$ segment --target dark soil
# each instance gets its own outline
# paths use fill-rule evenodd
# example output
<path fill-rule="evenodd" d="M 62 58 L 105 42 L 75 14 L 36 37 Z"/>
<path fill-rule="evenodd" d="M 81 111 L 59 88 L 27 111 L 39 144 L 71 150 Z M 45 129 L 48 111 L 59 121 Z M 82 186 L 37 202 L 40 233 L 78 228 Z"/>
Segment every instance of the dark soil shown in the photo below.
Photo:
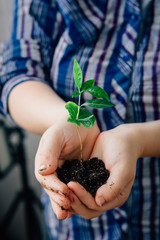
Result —
<path fill-rule="evenodd" d="M 86 161 L 82 162 L 78 160 L 68 161 L 65 162 L 62 167 L 57 169 L 57 173 L 60 180 L 66 184 L 70 182 L 70 181 L 79 182 L 87 191 L 91 193 L 94 198 L 96 193 L 96 192 L 99 187 L 106 183 L 107 180 L 109 176 L 109 172 L 105 167 L 103 161 L 98 159 L 99 158 L 93 158 Z"/>

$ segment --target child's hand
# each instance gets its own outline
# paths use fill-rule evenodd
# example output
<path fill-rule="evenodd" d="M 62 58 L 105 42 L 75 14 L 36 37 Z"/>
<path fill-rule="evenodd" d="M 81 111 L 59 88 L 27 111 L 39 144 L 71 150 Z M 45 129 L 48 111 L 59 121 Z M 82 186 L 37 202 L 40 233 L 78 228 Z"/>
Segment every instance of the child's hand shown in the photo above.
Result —
<path fill-rule="evenodd" d="M 96 194 L 95 199 L 78 183 L 70 182 L 68 185 L 72 192 L 70 195 L 70 199 L 72 199 L 71 207 L 72 207 L 74 213 L 78 214 L 85 218 L 91 218 L 96 217 L 100 215 L 105 211 L 122 205 L 127 199 L 130 193 L 134 180 L 136 172 L 136 165 L 140 152 L 140 146 L 138 143 L 137 137 L 134 132 L 134 128 L 126 126 L 121 126 L 109 131 L 104 132 L 99 135 L 92 153 L 91 157 L 97 157 L 103 160 L 107 169 L 109 170 L 110 176 L 105 184 L 98 189 Z"/>
<path fill-rule="evenodd" d="M 41 184 L 44 188 L 50 198 L 53 209 L 59 220 L 60 219 L 64 219 L 72 216 L 72 214 L 67 211 L 70 208 L 69 189 L 67 186 L 58 179 L 56 172 L 57 167 L 59 167 L 63 164 L 65 160 L 72 160 L 78 158 L 79 160 L 81 155 L 80 150 L 80 143 L 76 127 L 74 124 L 67 123 L 66 118 L 51 126 L 44 134 L 41 139 L 38 150 L 36 155 L 35 164 L 35 174 L 37 179 Z M 86 159 L 90 156 L 96 140 L 99 134 L 99 130 L 96 124 L 92 129 L 86 129 L 85 127 L 81 126 L 79 130 L 82 139 L 83 149 L 83 158 Z"/>

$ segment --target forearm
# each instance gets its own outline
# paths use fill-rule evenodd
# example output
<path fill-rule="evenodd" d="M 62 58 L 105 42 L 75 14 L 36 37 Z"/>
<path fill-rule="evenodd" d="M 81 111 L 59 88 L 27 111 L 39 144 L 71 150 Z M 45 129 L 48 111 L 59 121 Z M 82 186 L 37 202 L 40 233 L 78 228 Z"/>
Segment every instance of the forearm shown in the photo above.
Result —
<path fill-rule="evenodd" d="M 140 140 L 142 145 L 142 150 L 141 157 L 152 156 L 160 156 L 160 120 L 156 120 L 158 121 L 147 122 L 149 123 L 144 123 L 137 125 L 137 131 L 139 131 Z"/>
<path fill-rule="evenodd" d="M 15 87 L 11 92 L 9 96 L 9 102 L 8 100 L 9 107 L 9 111 L 14 121 L 20 126 L 27 130 L 40 135 L 49 127 L 57 121 L 60 115 L 66 115 L 67 113 L 65 109 L 65 102 L 48 86 L 40 82 L 29 81 L 20 84 Z"/>
<path fill-rule="evenodd" d="M 160 120 L 156 120 L 158 121 L 154 121 L 143 123 L 139 123 L 127 124 L 126 126 L 128 129 L 128 134 L 131 134 L 132 144 L 137 145 L 138 158 L 139 157 L 144 157 L 151 156 L 149 157 L 156 156 L 160 156 Z"/>

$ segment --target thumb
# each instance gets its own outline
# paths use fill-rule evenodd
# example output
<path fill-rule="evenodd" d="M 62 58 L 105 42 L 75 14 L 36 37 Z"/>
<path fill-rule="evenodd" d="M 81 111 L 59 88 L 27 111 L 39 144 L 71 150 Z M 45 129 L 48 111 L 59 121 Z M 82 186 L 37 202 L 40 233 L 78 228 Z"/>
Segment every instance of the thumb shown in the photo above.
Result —
<path fill-rule="evenodd" d="M 112 173 L 112 171 L 106 183 L 107 184 L 102 185 L 97 191 L 95 199 L 97 205 L 101 206 L 106 205 L 107 209 L 107 210 L 113 208 L 117 207 L 122 205 L 128 197 L 130 192 L 132 183 L 131 182 L 135 181 L 132 179 L 128 179 L 127 174 Z"/>
<path fill-rule="evenodd" d="M 107 203 L 114 201 L 115 198 L 119 191 L 119 188 L 116 183 L 115 180 L 114 181 L 111 175 L 110 176 L 107 181 L 106 184 L 102 185 L 97 191 L 95 199 L 97 204 L 100 206 L 102 206 Z"/>
<path fill-rule="evenodd" d="M 60 136 L 62 136 L 63 135 L 56 131 L 54 131 L 56 130 L 52 127 L 45 132 L 40 141 L 40 142 L 35 159 L 35 171 L 42 175 L 48 175 L 53 173 L 56 171 L 60 154 L 63 148 L 63 146 L 61 143 L 63 142 Z"/>

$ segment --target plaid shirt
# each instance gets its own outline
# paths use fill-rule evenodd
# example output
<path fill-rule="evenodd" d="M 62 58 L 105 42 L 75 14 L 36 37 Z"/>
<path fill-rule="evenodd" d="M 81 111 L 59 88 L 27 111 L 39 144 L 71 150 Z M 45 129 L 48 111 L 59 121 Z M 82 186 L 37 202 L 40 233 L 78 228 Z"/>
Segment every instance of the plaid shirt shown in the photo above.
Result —
<path fill-rule="evenodd" d="M 7 102 L 9 93 L 19 83 L 30 80 L 35 81 L 41 81 L 49 85 L 65 100 L 71 99 L 72 93 L 75 88 L 72 72 L 73 62 L 73 56 L 77 59 L 82 68 L 84 75 L 84 81 L 90 79 L 96 79 L 96 84 L 102 87 L 109 93 L 111 100 L 115 105 L 114 109 L 94 110 L 98 124 L 101 130 L 110 129 L 128 121 L 135 122 L 143 122 L 155 120 L 160 118 L 160 0 L 154 0 L 72 0 L 16 0 L 14 7 L 13 24 L 10 38 L 4 47 L 0 75 L 0 112 L 10 119 Z M 86 220 L 76 215 L 69 219 L 62 221 L 58 221 L 53 212 L 48 198 L 44 192 L 42 198 L 50 239 L 62 240 L 66 239 L 109 240 L 132 239 L 143 240 L 160 240 L 160 158 L 151 158 L 138 159 L 136 178 L 129 198 L 123 206 L 106 212 L 99 217 L 91 220 Z M 84 93 L 83 100 L 88 100 L 91 96 Z"/>

